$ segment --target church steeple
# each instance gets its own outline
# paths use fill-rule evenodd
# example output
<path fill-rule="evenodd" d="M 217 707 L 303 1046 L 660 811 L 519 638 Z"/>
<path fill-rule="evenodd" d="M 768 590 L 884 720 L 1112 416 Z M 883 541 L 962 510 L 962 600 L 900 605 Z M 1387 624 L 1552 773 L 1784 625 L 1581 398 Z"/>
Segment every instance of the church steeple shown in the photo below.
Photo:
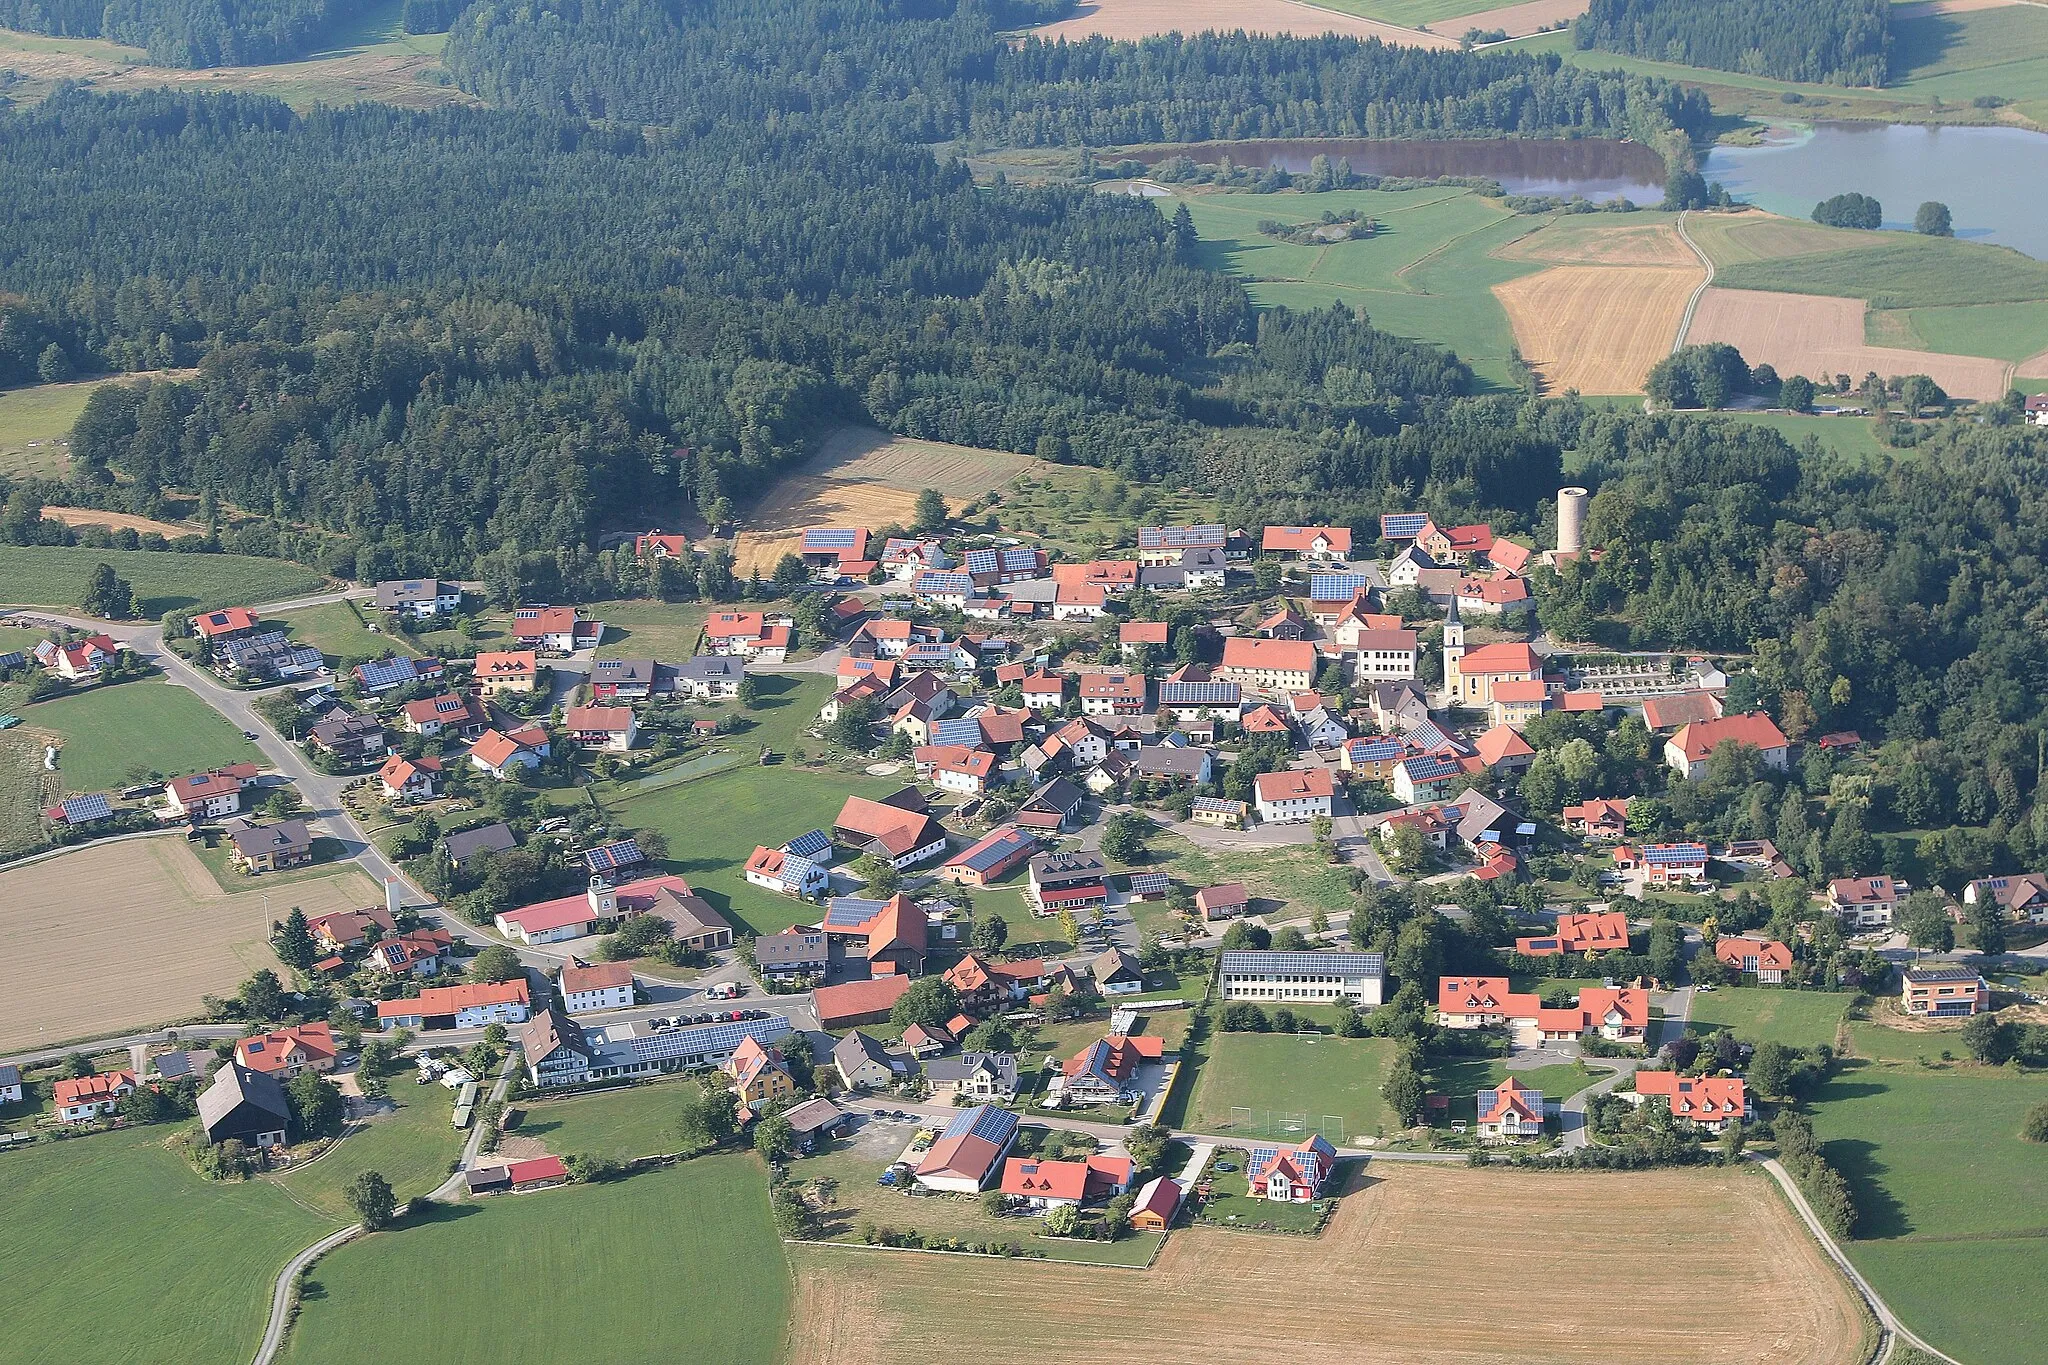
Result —
<path fill-rule="evenodd" d="M 1443 629 L 1444 685 L 1447 704 L 1455 704 L 1463 695 L 1462 675 L 1459 666 L 1465 651 L 1463 626 L 1459 611 L 1458 598 L 1453 594 Z"/>

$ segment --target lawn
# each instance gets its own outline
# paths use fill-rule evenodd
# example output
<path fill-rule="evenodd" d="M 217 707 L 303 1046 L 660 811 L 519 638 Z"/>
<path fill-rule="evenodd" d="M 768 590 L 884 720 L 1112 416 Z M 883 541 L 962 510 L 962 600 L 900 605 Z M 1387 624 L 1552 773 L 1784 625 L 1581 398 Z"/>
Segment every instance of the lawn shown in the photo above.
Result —
<path fill-rule="evenodd" d="M 1846 243 L 1843 248 L 1719 266 L 1714 283 L 1717 288 L 1775 291 L 1867 299 L 1879 310 L 2025 303 L 2048 298 L 2048 265 L 2003 246 L 1903 233 L 1883 233 L 1881 241 Z M 1980 340 L 1991 323 L 1973 319 L 1946 325 L 1951 341 L 1959 330 Z"/>
<path fill-rule="evenodd" d="M 1859 1208 L 1858 1238 L 1846 1245 L 1851 1257 L 1908 1324 L 1935 1344 L 1976 1365 L 2015 1365 L 2040 1358 L 2034 1295 L 2048 1264 L 2048 1215 L 2023 1191 L 2040 1189 L 2048 1172 L 2048 1150 L 2018 1137 L 2022 1114 L 2048 1092 L 2042 1077 L 1969 1066 L 1930 1070 L 1915 1065 L 1853 1062 L 1814 1096 L 1815 1126 L 1829 1159 L 1850 1180 Z"/>
<path fill-rule="evenodd" d="M 641 599 L 588 603 L 580 608 L 586 616 L 606 622 L 605 636 L 595 655 L 602 658 L 655 658 L 665 662 L 678 662 L 693 657 L 708 609 L 703 603 L 670 603 Z M 814 647 L 817 641 L 799 641 L 802 648 Z"/>
<path fill-rule="evenodd" d="M 1499 1085 L 1509 1074 L 1501 1058 L 1457 1058 L 1447 1059 L 1431 1069 L 1428 1079 L 1430 1092 L 1449 1096 L 1450 1106 L 1442 1115 L 1443 1121 L 1475 1121 L 1476 1093 Z M 1512 1073 L 1518 1082 L 1544 1095 L 1547 1100 L 1564 1100 L 1609 1074 L 1610 1068 L 1575 1063 L 1551 1065 L 1531 1070 L 1518 1070 Z"/>
<path fill-rule="evenodd" d="M 1960 1040 L 1961 1022 L 1947 1027 L 1906 1029 L 1888 1027 L 1884 1022 L 1853 1020 L 1848 1023 L 1850 1050 L 1855 1056 L 1882 1062 L 1919 1063 L 1936 1063 L 1955 1058 L 1968 1058 L 1968 1049 Z"/>
<path fill-rule="evenodd" d="M 1919 308 L 1868 315 L 1873 344 L 1898 345 L 1963 355 L 1979 355 L 2018 363 L 2048 348 L 2048 301 Z M 1890 334 L 1894 326 L 1903 333 L 1896 339 Z"/>
<path fill-rule="evenodd" d="M 1765 987 L 1722 987 L 1712 992 L 1694 992 L 1688 1032 L 1699 1036 L 1725 1027 L 1750 1042 L 1775 1041 L 1795 1048 L 1836 1043 L 1837 1029 L 1851 998 L 1848 994 Z"/>
<path fill-rule="evenodd" d="M 302 1365 L 330 1362 L 478 1360 L 497 1353 L 509 1342 L 556 1342 L 558 1353 L 614 1365 L 692 1360 L 768 1365 L 781 1358 L 792 1276 L 771 1222 L 761 1166 L 751 1155 L 704 1158 L 611 1184 L 573 1187 L 444 1208 L 419 1224 L 351 1243 L 321 1261 L 283 1359 Z"/>
<path fill-rule="evenodd" d="M 389 654 L 412 655 L 419 653 L 401 634 L 371 630 L 355 607 L 348 602 L 329 602 L 264 618 L 261 628 L 288 630 L 295 640 L 319 649 L 330 667 L 383 657 Z"/>
<path fill-rule="evenodd" d="M 74 1359 L 98 1362 L 243 1361 L 254 1355 L 267 1313 L 272 1280 L 291 1255 L 335 1226 L 292 1203 L 281 1191 L 260 1182 L 221 1185 L 203 1179 L 163 1144 L 170 1129 L 146 1128 L 58 1143 L 46 1140 L 6 1157 L 7 1216 L 0 1219 L 0 1262 L 7 1266 L 9 1339 L 18 1344 L 12 1359 Z"/>
<path fill-rule="evenodd" d="M 451 1127 L 452 1093 L 442 1085 L 402 1083 L 390 1087 L 391 1098 L 399 1107 L 396 1113 L 378 1118 L 349 1136 L 307 1167 L 275 1177 L 276 1183 L 304 1204 L 340 1221 L 354 1218 L 344 1198 L 344 1189 L 362 1171 L 376 1171 L 389 1182 L 400 1201 L 431 1192 L 447 1178 L 450 1164 L 459 1156 L 466 1135 Z"/>
<path fill-rule="evenodd" d="M 1197 1081 L 1187 1126 L 1197 1133 L 1300 1137 L 1300 1128 L 1288 1129 L 1280 1115 L 1305 1116 L 1309 1131 L 1322 1131 L 1339 1145 L 1386 1132 L 1399 1125 L 1379 1091 L 1396 1049 L 1392 1040 L 1217 1032 L 1207 1043 L 1208 1055 Z M 1251 1109 L 1249 1132 L 1246 1118 L 1233 1109 Z"/>
<path fill-rule="evenodd" d="M 1872 462 L 1885 454 L 1912 459 L 1912 449 L 1895 451 L 1878 440 L 1873 422 L 1867 419 L 1778 412 L 1729 412 L 1722 415 L 1728 419 L 1775 430 L 1797 449 L 1811 436 L 1843 457 Z"/>
<path fill-rule="evenodd" d="M 11 603 L 71 608 L 83 597 L 86 584 L 97 564 L 107 563 L 143 597 L 144 616 L 152 619 L 170 610 L 191 611 L 221 606 L 279 600 L 318 589 L 324 581 L 316 572 L 288 561 L 237 555 L 186 554 L 169 551 L 122 551 L 82 547 L 0 546 L 0 597 Z"/>
<path fill-rule="evenodd" d="M 1318 905 L 1333 917 L 1350 910 L 1354 899 L 1346 866 L 1329 862 L 1309 845 L 1291 845 L 1256 851 L 1202 850 L 1178 835 L 1162 830 L 1147 840 L 1151 858 L 1141 866 L 1146 870 L 1164 871 L 1193 889 L 1220 883 L 1243 882 L 1253 897 L 1284 902 L 1286 907 L 1269 920 L 1304 918 Z M 1164 928 L 1175 918 L 1162 902 L 1141 902 L 1133 907 L 1142 927 Z"/>
<path fill-rule="evenodd" d="M 137 680 L 54 699 L 29 708 L 23 718 L 28 725 L 57 733 L 63 739 L 58 766 L 67 789 L 74 792 L 105 791 L 152 772 L 175 776 L 244 760 L 262 762 L 260 751 L 224 718 L 187 689 L 165 682 Z"/>
<path fill-rule="evenodd" d="M 663 1082 L 602 1094 L 527 1104 L 516 1135 L 541 1140 L 556 1154 L 584 1153 L 623 1158 L 665 1154 L 676 1150 L 677 1107 L 681 1087 L 695 1082 Z"/>
<path fill-rule="evenodd" d="M 107 379 L 71 383 L 35 385 L 0 391 L 0 475 L 60 478 L 69 470 L 68 448 L 60 443 L 68 437 L 93 390 Z"/>

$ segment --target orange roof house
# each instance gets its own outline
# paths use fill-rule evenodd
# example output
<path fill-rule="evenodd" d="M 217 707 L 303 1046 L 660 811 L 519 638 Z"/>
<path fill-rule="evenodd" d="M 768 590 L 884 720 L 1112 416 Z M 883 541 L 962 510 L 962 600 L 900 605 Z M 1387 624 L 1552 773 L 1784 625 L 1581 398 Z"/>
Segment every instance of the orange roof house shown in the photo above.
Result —
<path fill-rule="evenodd" d="M 1219 677 L 1263 690 L 1286 693 L 1304 690 L 1311 686 L 1317 665 L 1317 653 L 1312 642 L 1242 637 L 1234 637 L 1225 641 L 1221 667 L 1217 671 Z"/>
<path fill-rule="evenodd" d="M 1739 972 L 1756 976 L 1760 984 L 1781 984 L 1794 962 L 1792 951 L 1784 943 L 1759 937 L 1723 936 L 1715 941 L 1715 956 L 1717 960 Z"/>
<path fill-rule="evenodd" d="M 236 607 L 189 618 L 189 623 L 200 638 L 208 641 L 235 636 L 255 629 L 259 620 L 250 610 Z"/>
<path fill-rule="evenodd" d="M 1524 768 L 1534 762 L 1535 750 L 1518 731 L 1508 724 L 1495 725 L 1477 738 L 1474 745 L 1476 757 L 1487 767 L 1509 769 Z"/>
<path fill-rule="evenodd" d="M 1629 929 L 1626 916 L 1618 911 L 1586 914 L 1559 914 L 1554 934 L 1517 938 L 1516 951 L 1526 956 L 1548 956 L 1583 952 L 1626 951 L 1629 946 Z"/>
<path fill-rule="evenodd" d="M 813 995 L 814 1006 L 822 1028 L 829 1030 L 885 1020 L 896 1002 L 909 988 L 912 979 L 906 975 L 894 975 L 818 988 Z"/>
<path fill-rule="evenodd" d="M 1263 531 L 1261 547 L 1263 551 L 1312 555 L 1319 558 L 1347 558 L 1352 551 L 1352 531 L 1347 527 L 1311 526 L 1267 526 Z"/>
<path fill-rule="evenodd" d="M 1497 1086 L 1479 1091 L 1476 1097 L 1475 1113 L 1478 1132 L 1485 1138 L 1512 1140 L 1540 1135 L 1543 1124 L 1544 1097 L 1542 1093 L 1524 1085 L 1511 1075 Z"/>
<path fill-rule="evenodd" d="M 1666 763 L 1683 778 L 1696 779 L 1705 775 L 1708 760 L 1719 744 L 1728 743 L 1756 749 L 1759 760 L 1766 766 L 1782 772 L 1789 767 L 1789 740 L 1765 712 L 1758 711 L 1719 719 L 1686 724 L 1675 733 L 1665 746 Z"/>
<path fill-rule="evenodd" d="M 240 1039 L 236 1044 L 236 1060 L 249 1069 L 284 1078 L 295 1077 L 305 1071 L 324 1072 L 333 1069 L 339 1049 L 327 1021 L 314 1021 Z"/>
<path fill-rule="evenodd" d="M 1625 835 L 1628 799 L 1593 798 L 1583 803 L 1564 807 L 1562 817 L 1568 831 L 1593 837 L 1619 839 Z"/>
<path fill-rule="evenodd" d="M 1538 994 L 1511 992 L 1507 977 L 1444 977 L 1440 979 L 1437 1006 L 1443 1023 L 1453 1028 L 1473 1028 L 1491 1025 L 1533 1024 L 1541 1007 Z"/>
<path fill-rule="evenodd" d="M 1638 1070 L 1634 1075 L 1636 1102 L 1651 1098 L 1665 1099 L 1674 1118 L 1686 1123 L 1718 1132 L 1729 1123 L 1749 1117 L 1753 1111 L 1743 1078 L 1737 1077 L 1688 1077 L 1673 1071 Z"/>

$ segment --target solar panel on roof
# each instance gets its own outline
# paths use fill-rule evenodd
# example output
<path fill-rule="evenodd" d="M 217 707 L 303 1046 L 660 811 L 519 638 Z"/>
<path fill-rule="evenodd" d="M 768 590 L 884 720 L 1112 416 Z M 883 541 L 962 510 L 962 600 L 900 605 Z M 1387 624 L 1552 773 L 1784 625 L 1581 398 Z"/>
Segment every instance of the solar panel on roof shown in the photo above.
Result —
<path fill-rule="evenodd" d="M 1381 519 L 1381 535 L 1387 539 L 1414 539 L 1430 521 L 1427 513 L 1403 513 L 1399 514 L 1382 514 Z"/>
<path fill-rule="evenodd" d="M 964 745 L 970 747 L 978 746 L 982 738 L 980 721 L 975 718 L 954 717 L 938 722 L 932 729 L 932 742 L 936 745 Z"/>
<path fill-rule="evenodd" d="M 1001 558 L 995 549 L 975 549 L 967 551 L 965 558 L 966 567 L 970 573 L 979 574 L 1000 572 Z"/>
<path fill-rule="evenodd" d="M 796 837 L 783 846 L 789 855 L 809 858 L 814 858 L 830 849 L 831 843 L 829 836 L 824 831 L 815 829 Z"/>
<path fill-rule="evenodd" d="M 1359 573 L 1319 573 L 1310 575 L 1310 597 L 1317 601 L 1347 601 L 1353 598 L 1361 588 L 1371 588 L 1376 584 L 1370 575 Z"/>
<path fill-rule="evenodd" d="M 1019 848 L 1034 841 L 1018 831 L 1013 830 L 963 854 L 959 863 L 975 871 L 983 871 L 1014 855 Z"/>
<path fill-rule="evenodd" d="M 1001 552 L 1002 567 L 1008 571 L 1030 570 L 1037 568 L 1037 553 L 1033 548 L 1021 546 L 1006 549 Z"/>
<path fill-rule="evenodd" d="M 825 924 L 845 926 L 861 924 L 875 917 L 885 905 L 885 901 L 865 898 L 841 897 L 833 900 L 828 907 Z"/>
<path fill-rule="evenodd" d="M 586 850 L 584 855 L 587 865 L 591 871 L 600 873 L 607 872 L 644 861 L 644 855 L 633 838 Z"/>
<path fill-rule="evenodd" d="M 826 550 L 852 549 L 857 539 L 857 531 L 852 528 L 811 528 L 804 533 L 804 544 L 807 549 Z"/>
<path fill-rule="evenodd" d="M 109 799 L 104 793 L 94 793 L 65 799 L 60 803 L 66 823 L 75 823 L 87 820 L 111 817 L 112 811 Z"/>
<path fill-rule="evenodd" d="M 1162 705 L 1230 705 L 1241 697 L 1240 686 L 1233 682 L 1170 682 L 1161 684 L 1160 697 Z"/>
<path fill-rule="evenodd" d="M 1644 851 L 1645 860 L 1652 865 L 1669 865 L 1702 862 L 1707 856 L 1705 846 L 1694 844 L 1675 845 L 1646 847 Z"/>
<path fill-rule="evenodd" d="M 1137 873 L 1130 876 L 1130 889 L 1135 894 L 1142 894 L 1155 890 L 1164 890 L 1170 881 L 1167 873 Z"/>

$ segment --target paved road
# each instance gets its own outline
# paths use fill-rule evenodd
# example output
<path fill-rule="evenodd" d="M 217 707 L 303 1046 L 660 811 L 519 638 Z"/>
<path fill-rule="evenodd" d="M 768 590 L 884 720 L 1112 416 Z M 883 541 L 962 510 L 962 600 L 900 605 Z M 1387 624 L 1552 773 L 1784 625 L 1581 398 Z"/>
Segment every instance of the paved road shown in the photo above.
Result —
<path fill-rule="evenodd" d="M 1567 1151 L 1591 1145 L 1587 1119 L 1589 1101 L 1593 1096 L 1608 1094 L 1625 1078 L 1634 1074 L 1638 1064 L 1634 1059 L 1612 1058 L 1593 1059 L 1600 1065 L 1618 1068 L 1613 1072 L 1573 1095 L 1566 1097 L 1561 1104 L 1560 1121 L 1562 1137 L 1559 1150 Z"/>

